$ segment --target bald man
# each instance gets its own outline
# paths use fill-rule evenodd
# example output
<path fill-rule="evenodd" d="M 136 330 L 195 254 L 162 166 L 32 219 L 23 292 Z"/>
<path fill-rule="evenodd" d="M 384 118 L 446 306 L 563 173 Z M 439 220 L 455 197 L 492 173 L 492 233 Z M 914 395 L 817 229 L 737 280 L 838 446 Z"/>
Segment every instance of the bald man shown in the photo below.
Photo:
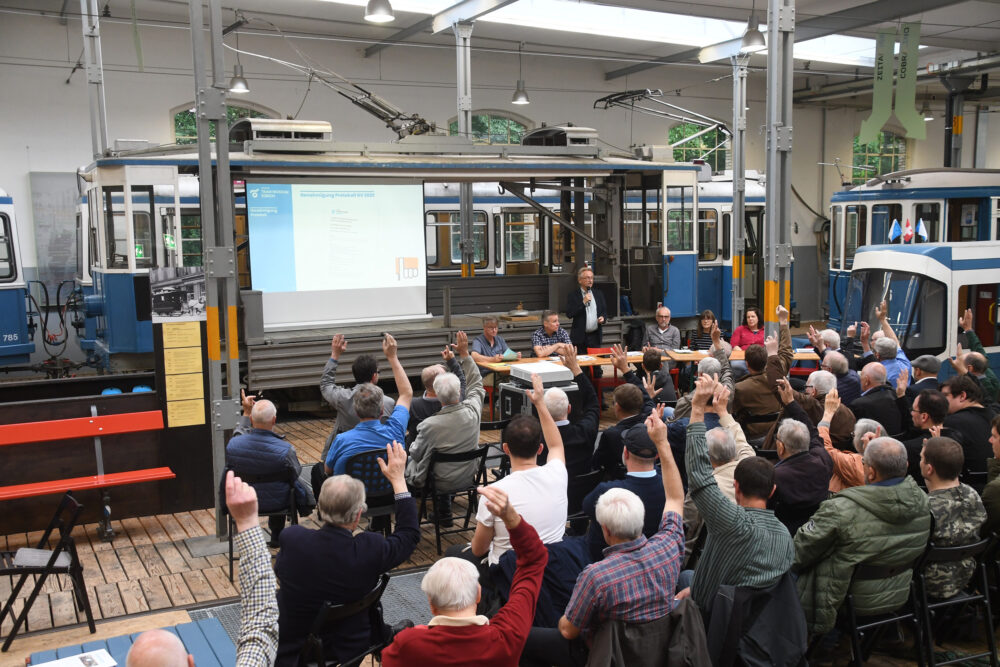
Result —
<path fill-rule="evenodd" d="M 234 431 L 234 436 L 226 446 L 226 467 L 246 475 L 261 475 L 294 470 L 296 477 L 300 477 L 302 470 L 295 448 L 286 441 L 283 436 L 273 432 L 276 422 L 276 408 L 270 400 L 257 400 L 241 391 L 243 415 Z M 262 512 L 278 511 L 288 506 L 288 485 L 281 481 L 256 484 Z M 295 485 L 297 506 L 300 516 L 309 516 L 316 504 L 312 490 L 307 481 L 298 478 Z M 271 538 L 269 546 L 276 549 L 279 545 L 279 536 L 285 524 L 285 515 L 280 514 L 268 517 Z"/>
<path fill-rule="evenodd" d="M 887 434 L 895 436 L 903 432 L 903 425 L 899 410 L 895 409 L 895 391 L 887 382 L 887 372 L 884 365 L 877 363 L 866 364 L 860 372 L 862 394 L 850 404 L 850 408 L 857 419 L 867 418 L 872 419 L 882 424 Z"/>

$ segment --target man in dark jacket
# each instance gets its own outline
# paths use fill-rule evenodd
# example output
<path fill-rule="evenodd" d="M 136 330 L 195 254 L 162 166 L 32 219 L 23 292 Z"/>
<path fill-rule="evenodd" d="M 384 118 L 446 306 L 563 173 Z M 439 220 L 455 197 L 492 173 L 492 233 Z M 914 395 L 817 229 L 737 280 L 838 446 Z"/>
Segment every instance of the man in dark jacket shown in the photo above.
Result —
<path fill-rule="evenodd" d="M 776 435 L 776 448 L 780 461 L 775 465 L 774 480 L 777 488 L 769 503 L 776 516 L 788 529 L 793 537 L 801 525 L 805 523 L 823 501 L 829 497 L 828 489 L 833 467 L 832 461 L 823 444 L 815 427 L 799 403 L 795 401 L 794 392 L 785 378 L 778 381 L 778 394 L 788 417 L 780 422 Z"/>
<path fill-rule="evenodd" d="M 604 469 L 607 479 L 622 479 L 625 475 L 625 467 L 622 459 L 623 447 L 622 434 L 637 424 L 643 424 L 655 406 L 637 374 L 629 368 L 626 355 L 620 346 L 613 347 L 612 359 L 626 383 L 617 387 L 614 392 L 614 413 L 619 422 L 608 428 L 602 433 L 599 445 L 593 457 L 592 468 Z"/>
<path fill-rule="evenodd" d="M 903 427 L 895 402 L 896 396 L 892 387 L 886 383 L 886 369 L 882 364 L 872 363 L 865 366 L 860 372 L 862 395 L 850 404 L 850 408 L 857 419 L 870 418 L 882 424 L 886 433 L 892 436 L 896 436 L 902 433 Z"/>
<path fill-rule="evenodd" d="M 297 458 L 296 450 L 280 435 L 273 432 L 276 421 L 276 409 L 273 403 L 267 400 L 255 400 L 254 396 L 248 396 L 241 390 L 243 414 L 226 449 L 226 466 L 240 475 L 262 475 L 294 470 L 297 477 L 301 474 L 301 465 Z M 283 482 L 270 482 L 255 485 L 261 514 L 289 507 L 289 486 Z M 308 516 L 316 504 L 311 488 L 300 478 L 295 484 L 296 502 L 300 516 Z M 285 515 L 274 515 L 269 517 L 269 527 L 271 534 L 270 547 L 277 547 L 279 536 L 285 524 Z"/>
<path fill-rule="evenodd" d="M 828 370 L 834 374 L 837 379 L 837 389 L 843 405 L 848 406 L 861 395 L 860 379 L 857 371 L 851 368 L 847 358 L 840 351 L 828 351 L 821 361 L 821 369 Z"/>
<path fill-rule="evenodd" d="M 586 354 L 587 347 L 600 347 L 602 340 L 602 327 L 607 316 L 605 299 L 601 291 L 593 291 L 594 273 L 589 267 L 585 266 L 577 271 L 579 288 L 570 290 L 567 298 L 566 315 L 573 320 L 570 332 L 570 340 L 576 347 L 578 354 Z M 595 376 L 599 376 L 598 369 L 601 367 L 595 367 Z"/>
<path fill-rule="evenodd" d="M 961 444 L 962 440 L 961 434 L 953 429 L 943 427 L 943 423 L 948 414 L 949 406 L 948 400 L 940 391 L 929 389 L 921 391 L 912 402 L 912 406 L 907 409 L 908 400 L 905 396 L 899 396 L 901 388 L 897 387 L 897 406 L 903 420 L 905 437 L 902 441 L 907 450 L 908 458 L 908 473 L 920 484 L 923 480 L 920 468 L 920 455 L 924 442 L 936 434 L 932 430 L 939 429 L 938 434 L 944 437 L 950 438 Z"/>
<path fill-rule="evenodd" d="M 279 619 L 279 644 L 277 665 L 297 665 L 297 655 L 323 602 L 343 603 L 358 600 L 374 588 L 382 574 L 398 566 L 409 558 L 420 538 L 416 505 L 407 488 L 404 473 L 407 457 L 401 443 L 387 445 L 387 463 L 380 460 L 380 468 L 391 484 L 395 495 L 396 529 L 389 538 L 371 530 L 355 533 L 365 508 L 365 488 L 362 482 L 345 475 L 332 476 L 324 482 L 319 498 L 318 511 L 324 526 L 315 531 L 301 526 L 291 526 L 283 532 L 275 570 L 280 585 L 278 593 Z M 369 614 L 364 612 L 343 620 L 332 635 L 323 638 L 325 656 L 342 661 L 359 654 L 376 640 L 388 640 L 392 634 L 388 628 L 371 627 Z"/>
<path fill-rule="evenodd" d="M 811 372 L 806 381 L 805 392 L 793 392 L 795 400 L 804 410 L 813 426 L 817 426 L 823 417 L 826 394 L 836 388 L 836 378 L 833 373 L 823 370 Z M 853 432 L 856 420 L 851 410 L 841 403 L 838 407 L 829 429 L 833 446 L 848 451 L 853 450 Z M 762 449 L 774 449 L 776 432 L 781 421 L 790 416 L 783 407 L 777 421 L 765 438 Z"/>
<path fill-rule="evenodd" d="M 966 470 L 973 472 L 986 472 L 986 459 L 990 457 L 990 425 L 992 418 L 991 412 L 981 404 L 982 396 L 980 387 L 974 380 L 966 375 L 949 377 L 941 386 L 941 391 L 949 400 L 949 414 L 944 421 L 944 426 L 959 432 L 964 451 Z"/>
<path fill-rule="evenodd" d="M 906 389 L 906 396 L 911 402 L 916 399 L 917 395 L 924 390 L 938 390 L 940 385 L 937 378 L 942 362 L 932 355 L 922 355 L 913 360 L 912 364 L 913 372 L 913 381 Z"/>
<path fill-rule="evenodd" d="M 567 472 L 570 478 L 582 475 L 590 471 L 594 443 L 599 426 L 600 416 L 600 408 L 597 397 L 592 385 L 583 373 L 576 359 L 576 352 L 568 346 L 561 360 L 574 375 L 574 380 L 581 395 L 582 415 L 571 420 L 569 402 L 566 393 L 557 387 L 547 390 L 545 394 L 545 403 L 560 432 L 565 450 Z M 547 447 L 539 458 L 539 466 L 547 460 Z"/>

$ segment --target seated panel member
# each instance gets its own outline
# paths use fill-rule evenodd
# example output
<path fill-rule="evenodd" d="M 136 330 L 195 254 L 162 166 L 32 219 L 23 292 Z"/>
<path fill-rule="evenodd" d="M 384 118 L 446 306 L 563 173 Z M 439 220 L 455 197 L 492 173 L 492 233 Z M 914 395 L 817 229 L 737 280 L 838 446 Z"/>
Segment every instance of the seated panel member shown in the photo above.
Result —
<path fill-rule="evenodd" d="M 558 313 L 550 310 L 544 310 L 541 317 L 542 325 L 532 334 L 532 341 L 533 351 L 536 357 L 547 357 L 562 353 L 566 346 L 571 346 L 569 333 L 560 326 Z"/>
<path fill-rule="evenodd" d="M 483 319 L 483 333 L 473 340 L 470 347 L 470 353 L 474 361 L 478 364 L 493 362 L 503 362 L 504 354 L 509 348 L 502 335 L 498 334 L 499 324 L 499 319 L 493 316 L 489 316 Z M 478 366 L 485 383 L 492 379 L 489 375 L 493 372 L 486 368 Z M 517 352 L 517 358 L 521 359 L 521 353 Z"/>

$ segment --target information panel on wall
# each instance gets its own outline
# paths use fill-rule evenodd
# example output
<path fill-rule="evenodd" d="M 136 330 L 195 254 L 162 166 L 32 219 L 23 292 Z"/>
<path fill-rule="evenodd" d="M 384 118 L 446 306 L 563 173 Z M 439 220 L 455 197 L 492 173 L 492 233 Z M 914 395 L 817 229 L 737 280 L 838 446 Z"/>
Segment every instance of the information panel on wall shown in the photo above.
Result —
<path fill-rule="evenodd" d="M 424 238 L 423 189 L 421 183 L 328 183 L 248 182 L 246 188 L 252 289 L 261 291 L 265 329 L 306 327 L 351 322 L 426 317 L 426 268 Z"/>

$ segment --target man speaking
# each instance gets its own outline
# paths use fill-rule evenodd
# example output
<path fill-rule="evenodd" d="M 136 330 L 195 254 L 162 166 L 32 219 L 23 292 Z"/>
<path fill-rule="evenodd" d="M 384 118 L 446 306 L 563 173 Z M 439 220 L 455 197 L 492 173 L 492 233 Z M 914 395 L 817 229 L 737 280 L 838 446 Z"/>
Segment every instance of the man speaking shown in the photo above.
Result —
<path fill-rule="evenodd" d="M 566 311 L 567 316 L 573 319 L 570 335 L 571 342 L 576 346 L 578 354 L 587 354 L 587 347 L 601 347 L 602 333 L 601 329 L 606 317 L 606 304 L 603 294 L 592 289 L 594 281 L 594 272 L 589 267 L 585 266 L 576 272 L 580 289 L 571 291 L 568 296 Z M 601 367 L 594 367 L 596 371 Z"/>

